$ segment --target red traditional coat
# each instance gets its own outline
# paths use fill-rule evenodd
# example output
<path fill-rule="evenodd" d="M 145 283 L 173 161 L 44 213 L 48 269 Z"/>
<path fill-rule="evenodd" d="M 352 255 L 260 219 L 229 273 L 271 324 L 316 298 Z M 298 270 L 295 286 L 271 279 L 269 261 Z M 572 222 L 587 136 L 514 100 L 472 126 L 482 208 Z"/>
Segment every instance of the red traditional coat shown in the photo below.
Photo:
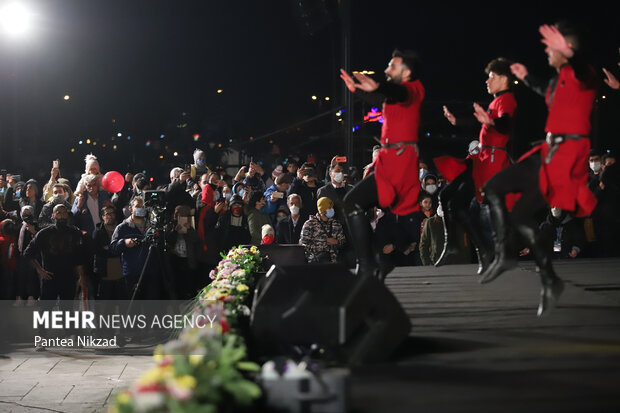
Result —
<path fill-rule="evenodd" d="M 479 138 L 481 148 L 478 154 L 468 156 L 472 161 L 472 175 L 476 190 L 475 195 L 478 202 L 482 202 L 481 190 L 485 183 L 498 172 L 511 164 L 510 160 L 505 149 L 510 137 L 509 131 L 501 132 L 492 126 L 483 124 L 480 131 Z M 490 104 L 487 110 L 492 120 L 498 119 L 505 115 L 513 117 L 517 106 L 514 96 L 511 92 L 506 92 L 497 96 Z M 442 156 L 434 159 L 435 164 L 440 173 L 450 182 L 466 169 L 464 160 L 448 156 Z"/>
<path fill-rule="evenodd" d="M 393 213 L 400 216 L 409 214 L 419 209 L 418 198 L 420 187 L 418 176 L 418 153 L 417 148 L 411 145 L 399 147 L 381 148 L 373 164 L 377 186 L 379 205 L 383 208 L 391 207 Z M 425 94 L 424 88 L 419 80 L 401 83 L 407 88 L 408 96 L 407 101 L 393 103 L 386 101 L 383 107 L 383 114 L 384 122 L 382 128 L 381 145 L 392 145 L 405 142 L 413 143 L 418 142 L 418 131 L 420 123 L 420 106 Z"/>
<path fill-rule="evenodd" d="M 591 129 L 590 116 L 596 92 L 593 81 L 581 81 L 576 78 L 572 65 L 564 65 L 560 70 L 555 90 L 549 87 L 546 94 L 546 99 L 549 110 L 546 126 L 546 132 L 555 135 L 571 134 L 584 136 L 577 140 L 568 139 L 561 143 L 548 163 L 546 158 L 550 147 L 549 143 L 545 142 L 538 148 L 533 149 L 530 153 L 534 152 L 539 148 L 542 159 L 542 164 L 539 174 L 539 183 L 540 189 L 545 199 L 550 206 L 573 212 L 578 217 L 588 216 L 596 206 L 597 200 L 587 186 L 588 178 L 588 159 L 590 148 L 589 134 Z M 593 69 L 589 68 L 591 73 L 590 79 L 594 78 Z"/>

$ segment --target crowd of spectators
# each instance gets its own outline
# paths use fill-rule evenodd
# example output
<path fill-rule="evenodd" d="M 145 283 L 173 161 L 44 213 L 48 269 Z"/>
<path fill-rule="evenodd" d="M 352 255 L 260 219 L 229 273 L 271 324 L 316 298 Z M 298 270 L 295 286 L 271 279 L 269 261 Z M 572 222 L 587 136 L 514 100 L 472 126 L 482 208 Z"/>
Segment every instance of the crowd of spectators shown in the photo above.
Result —
<path fill-rule="evenodd" d="M 42 188 L 35 179 L 24 180 L 11 173 L 0 175 L 0 274 L 2 299 L 15 300 L 15 305 L 34 305 L 39 298 L 74 298 L 80 290 L 90 299 L 130 299 L 133 294 L 148 299 L 191 298 L 210 281 L 208 275 L 221 258 L 220 254 L 237 245 L 302 244 L 308 262 L 341 262 L 353 269 L 355 260 L 348 241 L 349 234 L 343 210 L 343 199 L 354 183 L 343 157 L 334 157 L 322 170 L 316 162 L 292 157 L 286 162 L 271 164 L 253 162 L 241 167 L 233 177 L 223 168 L 208 168 L 203 151 L 195 150 L 192 166 L 171 168 L 169 182 L 154 188 L 143 173 L 126 173 L 124 186 L 118 193 L 109 193 L 103 186 L 103 170 L 93 154 L 85 158 L 85 170 L 73 192 L 69 181 L 63 178 L 57 164 L 52 168 L 49 179 Z M 432 167 L 421 161 L 420 170 L 411 175 L 421 183 L 420 210 L 406 216 L 395 216 L 389 209 L 368 211 L 374 235 L 374 249 L 381 267 L 432 265 L 443 251 L 444 237 L 443 214 L 436 198 L 447 180 L 432 171 Z M 620 221 L 617 214 L 620 196 L 614 155 L 608 153 L 601 155 L 593 152 L 590 157 L 590 187 L 600 202 L 590 218 L 576 219 L 552 209 L 539 225 L 557 234 L 554 247 L 560 258 L 601 257 L 619 255 Z M 154 189 L 165 201 L 166 209 L 157 217 L 165 235 L 152 236 L 153 216 L 157 213 L 148 202 Z M 475 263 L 474 251 L 463 231 L 458 237 L 461 242 L 460 263 Z"/>

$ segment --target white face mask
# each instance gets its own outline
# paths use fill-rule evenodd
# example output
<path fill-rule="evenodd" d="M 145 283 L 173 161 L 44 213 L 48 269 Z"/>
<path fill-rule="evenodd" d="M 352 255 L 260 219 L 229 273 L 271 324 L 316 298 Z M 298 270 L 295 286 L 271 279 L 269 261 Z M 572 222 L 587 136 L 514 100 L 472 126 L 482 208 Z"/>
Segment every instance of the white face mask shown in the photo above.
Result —
<path fill-rule="evenodd" d="M 590 162 L 589 165 L 591 170 L 595 172 L 599 172 L 601 169 L 601 162 Z"/>
<path fill-rule="evenodd" d="M 433 184 L 429 185 L 427 185 L 425 189 L 428 193 L 432 195 L 433 194 L 437 191 L 437 185 Z"/>
<path fill-rule="evenodd" d="M 299 207 L 293 205 L 289 207 L 289 209 L 292 215 L 298 215 L 300 211 Z"/>
<path fill-rule="evenodd" d="M 341 183 L 344 179 L 344 174 L 341 172 L 336 172 L 333 174 L 333 178 L 336 183 Z"/>
<path fill-rule="evenodd" d="M 551 209 L 551 213 L 553 217 L 557 219 L 558 218 L 561 216 L 562 212 L 561 208 L 553 207 Z"/>
<path fill-rule="evenodd" d="M 424 169 L 419 169 L 419 178 L 421 181 L 428 172 L 428 170 Z"/>
<path fill-rule="evenodd" d="M 135 208 L 135 209 L 134 213 L 136 217 L 142 218 L 146 217 L 147 213 L 147 210 L 144 208 Z"/>

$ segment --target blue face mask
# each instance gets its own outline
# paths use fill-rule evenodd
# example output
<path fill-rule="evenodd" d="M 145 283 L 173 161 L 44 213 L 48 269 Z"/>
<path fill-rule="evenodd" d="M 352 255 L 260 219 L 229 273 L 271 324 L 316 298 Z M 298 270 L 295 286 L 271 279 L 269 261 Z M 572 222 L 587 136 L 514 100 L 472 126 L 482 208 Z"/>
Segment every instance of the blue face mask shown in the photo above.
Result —
<path fill-rule="evenodd" d="M 333 208 L 327 209 L 325 213 L 328 218 L 333 218 L 335 214 L 335 212 Z"/>
<path fill-rule="evenodd" d="M 135 208 L 135 216 L 141 218 L 146 217 L 147 213 L 147 210 L 144 208 Z"/>
<path fill-rule="evenodd" d="M 224 195 L 226 196 L 225 197 L 226 201 L 229 201 L 232 196 L 232 193 L 228 193 Z"/>
<path fill-rule="evenodd" d="M 243 189 L 241 189 L 238 193 L 239 196 L 243 198 L 244 194 L 245 194 L 245 190 Z"/>
<path fill-rule="evenodd" d="M 203 159 L 200 159 L 196 160 L 196 166 L 200 166 L 201 167 L 205 165 L 205 160 Z"/>
<path fill-rule="evenodd" d="M 219 191 L 215 191 L 215 200 L 218 201 L 221 197 L 220 193 Z"/>
<path fill-rule="evenodd" d="M 15 191 L 15 195 L 16 197 L 20 197 L 21 195 L 21 189 L 17 189 L 19 190 Z"/>

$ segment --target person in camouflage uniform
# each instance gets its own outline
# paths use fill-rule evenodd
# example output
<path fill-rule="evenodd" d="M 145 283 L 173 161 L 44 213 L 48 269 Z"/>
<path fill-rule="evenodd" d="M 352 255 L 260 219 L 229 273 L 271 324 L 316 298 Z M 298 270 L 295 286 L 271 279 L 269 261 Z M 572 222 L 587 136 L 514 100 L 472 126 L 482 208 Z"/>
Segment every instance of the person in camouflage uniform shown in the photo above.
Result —
<path fill-rule="evenodd" d="M 338 258 L 338 252 L 346 243 L 343 227 L 340 222 L 333 218 L 335 213 L 332 200 L 326 197 L 322 197 L 317 202 L 318 213 L 303 224 L 301 233 L 300 244 L 304 246 L 306 257 L 309 263 L 316 262 L 324 263 L 327 262 L 337 262 Z"/>

